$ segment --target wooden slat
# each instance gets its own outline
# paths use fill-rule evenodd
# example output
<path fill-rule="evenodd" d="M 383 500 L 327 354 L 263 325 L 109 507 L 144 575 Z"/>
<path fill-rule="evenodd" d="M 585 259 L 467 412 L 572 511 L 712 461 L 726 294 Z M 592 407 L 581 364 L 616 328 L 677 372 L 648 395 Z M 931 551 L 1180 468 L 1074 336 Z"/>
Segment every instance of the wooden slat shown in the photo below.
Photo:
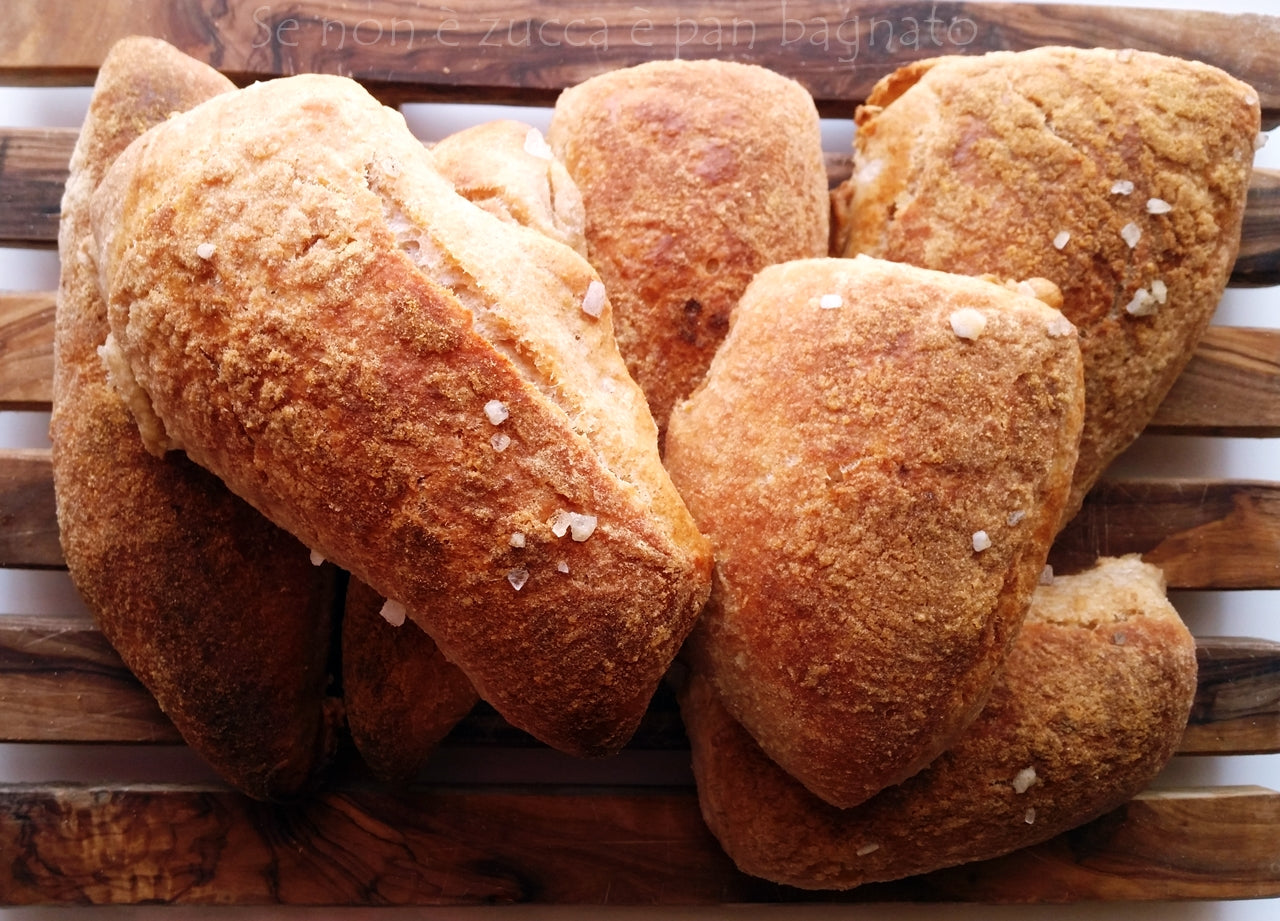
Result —
<path fill-rule="evenodd" d="M 24 129 L 0 127 L 0 245 L 47 247 L 56 245 L 58 214 L 70 156 L 78 132 L 74 129 Z M 1255 169 L 1251 183 L 1242 233 L 1242 249 L 1229 283 L 1235 286 L 1256 286 L 1280 284 L 1280 170 Z M 832 152 L 827 154 L 828 180 L 833 186 L 849 176 L 851 158 L 847 152 Z"/>
<path fill-rule="evenodd" d="M 1062 573 L 1082 569 L 1098 557 L 1138 553 L 1163 568 L 1171 588 L 1280 589 L 1280 483 L 1222 480 L 1179 480 L 1104 481 L 1087 499 L 1079 517 L 1062 533 L 1050 559 Z M 0 450 L 0 568 L 54 568 L 64 565 L 58 540 L 49 452 Z"/>
<path fill-rule="evenodd" d="M 48 411 L 51 403 L 53 367 L 53 341 L 56 295 L 52 292 L 15 292 L 0 294 L 0 409 Z"/>
<path fill-rule="evenodd" d="M 880 76 L 910 61 L 939 54 L 1027 48 L 1048 44 L 1139 48 L 1206 60 L 1256 86 L 1269 124 L 1280 114 L 1280 77 L 1271 63 L 1280 57 L 1280 19 L 1268 16 L 1057 5 L 857 1 L 836 6 L 816 0 L 721 2 L 690 7 L 675 0 L 560 3 L 551 8 L 498 2 L 410 6 L 383 1 L 351 5 L 334 0 L 271 4 L 256 0 L 140 1 L 108 5 L 91 0 L 11 0 L 6 5 L 7 28 L 0 35 L 0 81 L 19 84 L 83 83 L 95 72 L 113 41 L 130 34 L 154 34 L 243 81 L 306 71 L 343 73 L 406 98 L 459 98 L 525 103 L 550 101 L 559 90 L 604 70 L 652 59 L 714 57 L 759 63 L 798 79 L 808 87 L 824 111 L 845 115 Z"/>
<path fill-rule="evenodd" d="M 1191 361 L 1161 405 L 1147 428 L 1152 432 L 1241 437 L 1280 437 L 1280 330 L 1225 327 L 1211 327 L 1202 339 Z M 0 364 L 0 382 L 6 376 Z M 1280 309 L 1280 291 L 1276 305 Z"/>
<path fill-rule="evenodd" d="M 1204 588 L 1237 589 L 1280 588 L 1280 484 L 1255 481 L 1173 480 L 1104 481 L 1091 492 L 1077 518 L 1062 531 L 1049 558 L 1057 571 L 1072 572 L 1089 566 L 1097 557 L 1137 553 L 1163 569 L 1170 588 Z"/>
<path fill-rule="evenodd" d="M 1194 707 L 1180 747 L 1182 753 L 1219 755 L 1280 751 L 1280 643 L 1261 639 L 1201 637 L 1197 639 L 1198 685 Z"/>
<path fill-rule="evenodd" d="M 5 129 L 0 132 L 0 245 L 56 246 L 62 192 L 67 177 L 69 158 L 78 133 L 73 129 Z"/>
<path fill-rule="evenodd" d="M 154 700 L 122 662 L 107 640 L 91 623 L 79 618 L 33 617 L 12 615 L 0 618 L 0 742 L 177 742 L 182 740 Z"/>
<path fill-rule="evenodd" d="M 1280 258 L 1276 257 L 1280 238 L 1280 170 L 1256 169 L 1252 176 L 1246 206 L 1240 250 L 1232 272 L 1231 284 L 1238 286 L 1255 286 L 1280 284 Z"/>
<path fill-rule="evenodd" d="M 1151 792 L 1073 832 L 1006 857 L 893 883 L 866 886 L 844 894 L 808 893 L 755 880 L 737 872 L 704 827 L 692 791 L 558 791 L 491 789 L 352 790 L 329 792 L 291 806 L 264 805 L 220 789 L 161 786 L 102 788 L 50 784 L 0 787 L 0 888 L 11 904 L 23 904 L 444 905 L 515 903 L 610 906 L 823 901 L 969 901 L 993 903 L 1064 902 L 1103 899 L 1150 900 L 1266 897 L 1280 894 L 1280 794 L 1257 787 Z"/>
<path fill-rule="evenodd" d="M 1280 330 L 1252 328 L 1213 327 L 1208 330 L 1189 365 L 1153 419 L 1150 429 L 1160 433 L 1246 437 L 1280 437 Z M 48 411 L 51 395 L 54 293 L 36 292 L 0 294 L 0 409 Z"/>
<path fill-rule="evenodd" d="M 100 632 L 86 620 L 45 616 L 11 616 L 0 619 L 0 742 L 113 743 L 179 742 L 179 736 L 142 686 L 125 667 Z M 1180 749 L 1185 754 L 1268 753 L 1280 751 L 1280 642 L 1236 638 L 1198 639 L 1199 687 L 1192 717 Z M 446 746 L 480 749 L 505 749 L 537 747 L 530 737 L 509 725 L 488 706 L 481 705 L 446 739 Z M 680 750 L 688 747 L 672 691 L 661 687 L 629 747 L 634 750 Z"/>
<path fill-rule="evenodd" d="M 50 452 L 37 450 L 0 450 L 0 567 L 23 568 L 53 568 L 65 565 L 59 541 Z"/>

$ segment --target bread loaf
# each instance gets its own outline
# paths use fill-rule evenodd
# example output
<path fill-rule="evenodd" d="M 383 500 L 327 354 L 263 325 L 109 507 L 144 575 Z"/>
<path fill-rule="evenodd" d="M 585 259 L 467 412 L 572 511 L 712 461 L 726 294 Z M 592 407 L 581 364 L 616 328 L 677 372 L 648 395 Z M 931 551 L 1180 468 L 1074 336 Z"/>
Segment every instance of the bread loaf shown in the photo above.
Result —
<path fill-rule="evenodd" d="M 613 344 L 610 305 L 597 276 L 578 253 L 531 230 L 496 218 L 458 196 L 401 119 L 348 79 L 305 75 L 261 83 L 211 101 L 150 131 L 119 158 L 94 199 L 94 222 L 110 317 L 115 376 L 155 449 L 181 448 L 279 525 L 408 611 L 491 704 L 516 725 L 569 754 L 597 755 L 615 751 L 628 739 L 707 596 L 710 552 L 659 463 L 655 427 Z"/>
<path fill-rule="evenodd" d="M 225 78 L 158 39 L 132 38 L 116 44 L 103 62 L 70 166 L 59 230 L 61 274 L 57 301 L 51 442 L 60 539 L 71 579 L 103 633 L 187 741 L 227 781 L 255 798 L 289 797 L 309 787 L 328 758 L 336 716 L 325 692 L 334 570 L 310 565 L 308 550 L 227 490 L 217 478 L 176 453 L 160 459 L 147 452 L 126 404 L 111 386 L 98 351 L 108 336 L 106 305 L 99 291 L 95 246 L 90 225 L 90 199 L 103 174 L 121 151 L 147 127 L 235 87 Z"/>
<path fill-rule="evenodd" d="M 858 112 L 853 176 L 835 195 L 837 255 L 861 253 L 936 269 L 1005 278 L 1045 277 L 1062 288 L 1064 314 L 1080 329 L 1086 374 L 1086 420 L 1071 499 L 1064 513 L 1065 524 L 1107 465 L 1141 432 L 1187 362 L 1218 304 L 1239 246 L 1240 230 L 1260 118 L 1257 92 L 1212 66 L 1139 51 L 1044 47 L 1025 52 L 945 57 L 914 63 L 880 80 Z"/>
<path fill-rule="evenodd" d="M 644 391 L 659 428 L 664 430 L 671 408 L 694 389 L 727 331 L 729 314 L 756 271 L 775 262 L 826 255 L 829 224 L 828 188 L 817 112 L 811 97 L 800 84 L 760 67 L 727 62 L 674 60 L 648 63 L 601 74 L 563 92 L 557 101 L 547 139 L 581 190 L 585 206 L 588 255 L 600 273 L 614 306 L 619 346 L 631 372 Z"/>
<path fill-rule="evenodd" d="M 666 448 L 667 467 L 716 553 L 712 598 L 688 645 L 691 663 L 766 752 L 817 795 L 839 807 L 852 806 L 921 769 L 949 745 L 980 710 L 1026 609 L 1069 487 L 1082 413 L 1079 352 L 1071 323 L 1041 302 L 992 283 L 863 258 L 796 261 L 766 268 L 753 280 L 734 313 L 731 329 L 700 388 L 672 414 Z"/>
<path fill-rule="evenodd" d="M 449 135 L 432 147 L 433 161 L 441 173 L 453 183 L 459 194 L 498 217 L 533 228 L 586 256 L 585 212 L 581 193 L 563 165 L 556 159 L 542 134 L 537 128 L 515 120 L 496 120 L 482 123 Z"/>
<path fill-rule="evenodd" d="M 852 809 L 841 810 L 819 800 L 769 759 L 719 703 L 708 680 L 696 676 L 681 692 L 681 710 L 690 737 L 701 808 L 709 826 L 742 871 L 777 882 L 810 889 L 849 889 L 868 882 L 895 879 L 998 855 L 1045 840 L 1112 810 L 1142 790 L 1168 761 L 1181 738 L 1195 694 L 1195 643 L 1166 599 L 1161 571 L 1134 558 L 1101 561 L 1095 569 L 1039 587 L 1005 668 L 983 712 L 950 749 L 919 774 Z"/>
<path fill-rule="evenodd" d="M 358 579 L 350 580 L 342 630 L 343 696 L 349 729 L 357 750 L 376 776 L 389 781 L 409 779 L 423 764 L 436 745 L 473 707 L 478 697 L 466 675 L 447 661 L 428 635 L 411 622 L 405 622 L 403 609 L 386 601 Z M 432 162 L 462 196 L 498 217 L 533 229 L 584 253 L 582 198 L 562 166 L 553 159 L 539 130 L 514 120 L 485 122 L 449 135 L 432 148 Z"/>
<path fill-rule="evenodd" d="M 401 619 L 403 611 L 393 605 L 389 611 L 383 598 L 362 582 L 353 578 L 348 586 L 342 624 L 342 688 L 347 724 L 357 751 L 376 777 L 388 781 L 404 781 L 420 769 L 436 746 L 473 708 L 478 698 L 467 676 L 445 658 L 428 635 L 411 621 Z"/>

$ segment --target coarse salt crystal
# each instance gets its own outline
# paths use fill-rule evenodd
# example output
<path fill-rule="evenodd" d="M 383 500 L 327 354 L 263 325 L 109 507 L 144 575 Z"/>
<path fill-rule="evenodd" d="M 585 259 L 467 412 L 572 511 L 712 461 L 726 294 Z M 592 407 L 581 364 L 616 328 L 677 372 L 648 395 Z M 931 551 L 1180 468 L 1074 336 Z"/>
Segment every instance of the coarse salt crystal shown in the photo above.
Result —
<path fill-rule="evenodd" d="M 205 260 L 211 259 L 215 253 L 216 249 L 215 245 L 208 242 L 200 243 L 196 248 L 196 253 L 199 258 Z"/>
<path fill-rule="evenodd" d="M 530 575 L 528 570 L 523 568 L 515 568 L 508 571 L 506 576 L 508 581 L 514 590 L 519 591 L 524 587 Z"/>
<path fill-rule="evenodd" d="M 549 160 L 553 159 L 553 153 L 540 130 L 533 126 L 526 135 L 523 146 L 525 151 L 531 155 L 539 158 Z"/>
<path fill-rule="evenodd" d="M 313 566 L 321 566 L 325 561 L 325 557 L 316 550 L 310 550 L 310 561 Z"/>
<path fill-rule="evenodd" d="M 569 566 L 567 561 L 562 560 L 557 563 L 557 571 L 563 574 L 568 574 L 570 570 Z"/>
<path fill-rule="evenodd" d="M 1028 808 L 1024 814 L 1024 823 L 1030 825 L 1034 824 L 1036 817 L 1036 810 L 1033 808 Z"/>
<path fill-rule="evenodd" d="M 391 625 L 398 627 L 403 625 L 406 619 L 407 613 L 406 609 L 402 604 L 387 598 L 380 611 L 380 614 L 385 621 Z"/>
<path fill-rule="evenodd" d="M 865 856 L 875 852 L 881 847 L 878 843 L 869 843 L 861 846 L 855 852 L 856 856 Z"/>
<path fill-rule="evenodd" d="M 1024 793 L 1036 782 L 1037 778 L 1036 772 L 1034 766 L 1029 766 L 1019 771 L 1013 779 L 1012 784 L 1015 793 L 1020 794 Z"/>
<path fill-rule="evenodd" d="M 828 293 L 821 296 L 819 300 L 819 307 L 824 310 L 839 309 L 843 304 L 843 299 L 841 295 L 833 293 Z"/>
<path fill-rule="evenodd" d="M 497 433 L 490 437 L 491 446 L 495 452 L 501 453 L 506 450 L 509 446 L 511 442 L 511 437 L 504 433 Z"/>
<path fill-rule="evenodd" d="M 526 537 L 524 533 L 519 531 L 511 533 L 509 540 L 509 545 L 514 548 L 524 548 L 526 545 Z"/>
<path fill-rule="evenodd" d="M 1064 229 L 1058 233 L 1054 238 L 1052 242 L 1056 250 L 1061 250 L 1066 246 L 1070 239 L 1070 233 Z"/>
<path fill-rule="evenodd" d="M 1166 303 L 1168 291 L 1165 283 L 1159 279 L 1154 279 L 1151 285 L 1151 293 L 1158 303 L 1162 305 Z"/>
<path fill-rule="evenodd" d="M 1050 338 L 1060 338 L 1069 336 L 1074 332 L 1075 328 L 1073 324 L 1062 314 L 1058 314 L 1050 320 L 1047 328 L 1047 332 Z"/>
<path fill-rule="evenodd" d="M 597 524 L 597 516 L 589 515 L 561 510 L 557 512 L 552 524 L 552 533 L 559 538 L 568 533 L 574 541 L 581 542 L 585 541 L 593 534 Z"/>
<path fill-rule="evenodd" d="M 873 160 L 862 162 L 855 162 L 853 177 L 855 184 L 868 184 L 874 181 L 879 176 L 883 169 L 884 163 L 881 159 L 873 159 Z"/>
<path fill-rule="evenodd" d="M 1132 59 L 1134 55 L 1134 49 L 1130 48 L 1121 48 L 1116 53 L 1116 59 L 1122 63 L 1126 63 Z"/>
<path fill-rule="evenodd" d="M 1145 289 L 1140 288 L 1134 294 L 1132 299 L 1125 307 L 1126 312 L 1133 316 L 1149 316 L 1155 314 L 1158 309 L 1158 299 Z"/>
<path fill-rule="evenodd" d="M 1248 106 L 1253 106 L 1259 104 L 1259 97 L 1255 94 L 1250 92 L 1245 94 L 1244 99 L 1244 103 Z"/>
<path fill-rule="evenodd" d="M 958 337 L 971 340 L 976 340 L 982 335 L 987 324 L 987 318 L 979 311 L 973 308 L 965 307 L 952 312 L 949 318 L 951 328 Z"/>
<path fill-rule="evenodd" d="M 588 315 L 597 318 L 602 315 L 606 299 L 606 289 L 601 281 L 593 279 L 590 283 L 584 296 L 581 307 L 582 311 Z"/>
<path fill-rule="evenodd" d="M 972 547 L 975 552 L 981 552 L 991 547 L 992 543 L 990 538 L 985 530 L 979 530 L 974 532 L 971 539 L 972 543 Z"/>
<path fill-rule="evenodd" d="M 1153 197 L 1148 199 L 1146 203 L 1146 208 L 1149 214 L 1164 214 L 1172 211 L 1172 205 L 1168 202 L 1160 198 Z"/>
<path fill-rule="evenodd" d="M 1134 190 L 1134 182 L 1127 180 L 1118 180 L 1111 186 L 1110 190 L 1112 194 L 1127 195 L 1131 194 Z"/>
<path fill-rule="evenodd" d="M 1253 145 L 1253 148 L 1255 152 L 1259 151 L 1265 147 L 1269 139 L 1269 135 L 1264 132 L 1260 132 L 1255 137 Z"/>
<path fill-rule="evenodd" d="M 1133 222 L 1129 222 L 1121 229 L 1120 234 L 1124 241 L 1131 249 L 1135 247 L 1141 238 L 1142 232 L 1140 228 Z"/>
<path fill-rule="evenodd" d="M 1113 634 L 1112 641 L 1114 645 L 1121 646 L 1125 645 L 1127 641 L 1127 637 L 1124 631 L 1119 631 Z"/>
<path fill-rule="evenodd" d="M 1038 579 L 1038 584 L 1047 586 L 1054 584 L 1054 571 L 1052 565 L 1046 564 L 1042 569 Z"/>
<path fill-rule="evenodd" d="M 1015 526 L 1021 522 L 1025 518 L 1026 512 L 1023 510 L 1016 510 L 1009 513 L 1006 520 L 1009 526 Z"/>
<path fill-rule="evenodd" d="M 507 406 L 502 401 L 494 399 L 487 402 L 484 406 L 484 412 L 489 422 L 494 425 L 501 425 L 509 416 L 509 411 Z"/>

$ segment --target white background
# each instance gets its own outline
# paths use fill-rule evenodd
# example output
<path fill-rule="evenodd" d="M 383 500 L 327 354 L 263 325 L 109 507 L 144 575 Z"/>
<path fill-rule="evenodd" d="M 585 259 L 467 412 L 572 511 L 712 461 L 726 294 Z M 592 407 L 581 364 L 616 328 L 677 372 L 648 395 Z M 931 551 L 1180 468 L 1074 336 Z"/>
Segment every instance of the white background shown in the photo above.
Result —
<path fill-rule="evenodd" d="M 832 921 L 836 919 L 883 919 L 887 921 L 931 921 L 942 913 L 954 920 L 985 919 L 1072 921 L 1264 921 L 1280 917 L 1280 900 L 1228 903 L 1176 903 L 1019 907 L 947 906 L 812 906 L 675 909 L 444 908 L 411 912 L 416 919 L 529 919 L 644 918 Z M 194 779 L 209 775 L 183 751 L 148 750 L 145 759 L 126 749 L 0 745 L 0 783 L 43 780 L 158 779 L 177 773 Z M 1145 436 L 1117 463 L 1116 475 L 1213 476 L 1280 480 L 1280 440 L 1219 439 Z M 1195 634 L 1251 636 L 1280 640 L 1280 592 L 1174 592 L 1171 597 Z M 1257 784 L 1280 790 L 1280 754 L 1224 758 L 1177 758 L 1157 783 L 1162 785 Z M 21 89 L 0 87 L 0 126 L 79 126 L 90 94 L 85 89 Z M 61 613 L 84 610 L 64 574 L 0 571 L 0 616 L 15 613 Z M 426 139 L 439 138 L 462 125 L 507 113 L 545 127 L 546 111 L 521 109 L 511 113 L 490 107 L 409 106 L 405 111 L 414 130 Z M 53 290 L 57 283 L 57 256 L 49 251 L 0 249 L 0 290 Z M 1215 321 L 1224 325 L 1280 327 L 1280 290 L 1228 290 Z M 0 921 L 72 917 L 185 919 L 214 917 L 226 913 L 217 909 L 161 908 L 61 910 L 0 908 Z M 0 413 L 0 447 L 47 447 L 47 415 Z M 1131 0 L 1113 5 L 1161 9 L 1176 8 L 1275 14 L 1276 10 L 1265 0 Z M 846 121 L 831 121 L 824 126 L 828 150 L 847 148 L 852 130 Z M 1257 165 L 1280 169 L 1280 136 L 1258 154 Z M 280 918 L 300 916 L 298 910 L 237 910 L 238 918 Z M 375 912 L 364 910 L 305 911 L 306 917 L 362 918 Z M 376 918 L 409 916 L 398 911 L 377 910 Z M 1252 39 L 1246 28 L 1236 38 L 1245 48 Z"/>

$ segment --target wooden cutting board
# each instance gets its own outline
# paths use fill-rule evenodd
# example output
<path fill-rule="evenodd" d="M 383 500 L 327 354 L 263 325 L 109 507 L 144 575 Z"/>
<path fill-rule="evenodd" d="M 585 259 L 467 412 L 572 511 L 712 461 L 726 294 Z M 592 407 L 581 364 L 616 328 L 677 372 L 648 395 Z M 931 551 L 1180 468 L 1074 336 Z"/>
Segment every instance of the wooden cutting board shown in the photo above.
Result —
<path fill-rule="evenodd" d="M 0 785 L 0 904 L 168 903 L 337 905 L 538 903 L 667 905 L 760 902 L 926 901 L 1057 902 L 1084 900 L 1225 899 L 1280 897 L 1280 793 L 1253 786 L 1152 791 L 1083 828 L 1004 858 L 839 895 L 802 893 L 738 874 L 702 825 L 687 765 L 687 746 L 671 696 L 662 691 L 628 751 L 607 762 L 568 765 L 481 706 L 443 745 L 437 767 L 411 786 L 393 789 L 372 784 L 350 765 L 324 795 L 293 805 L 257 804 L 217 784 L 48 782 Z M 418 9 L 392 2 L 210 2 L 104 4 L 82 0 L 8 2 L 0 42 L 0 83 L 41 86 L 89 84 L 111 43 L 129 33 L 155 34 L 243 82 L 303 71 L 353 74 L 390 103 L 418 100 L 549 104 L 560 89 L 606 69 L 669 57 L 735 59 L 769 66 L 806 84 L 827 116 L 846 118 L 877 78 L 914 58 L 1056 44 L 1142 48 L 1210 61 L 1256 86 L 1269 127 L 1280 119 L 1280 18 L 1086 7 L 961 3 L 746 3 L 687 6 L 670 2 L 531 5 L 480 3 Z M 1053 552 L 1059 569 L 1078 568 L 1100 556 L 1136 552 L 1163 567 L 1173 588 L 1280 589 L 1280 481 L 1142 479 L 1101 484 Z M 179 745 L 175 731 L 90 622 L 74 616 L 0 617 L 0 741 L 137 745 L 141 761 L 158 745 Z M 1280 437 L 1280 330 L 1214 327 L 1151 426 L 1174 435 Z M 1181 748 L 1183 755 L 1280 752 L 1280 644 L 1241 637 L 1199 638 L 1200 690 Z M 0 128 L 0 246 L 55 246 L 60 195 L 75 131 Z M 48 452 L 0 449 L 0 566 L 61 569 Z M 48 412 L 54 295 L 0 292 L 0 409 Z M 1233 285 L 1280 284 L 1280 172 L 1256 170 Z M 848 174 L 847 151 L 829 152 L 832 183 Z"/>

